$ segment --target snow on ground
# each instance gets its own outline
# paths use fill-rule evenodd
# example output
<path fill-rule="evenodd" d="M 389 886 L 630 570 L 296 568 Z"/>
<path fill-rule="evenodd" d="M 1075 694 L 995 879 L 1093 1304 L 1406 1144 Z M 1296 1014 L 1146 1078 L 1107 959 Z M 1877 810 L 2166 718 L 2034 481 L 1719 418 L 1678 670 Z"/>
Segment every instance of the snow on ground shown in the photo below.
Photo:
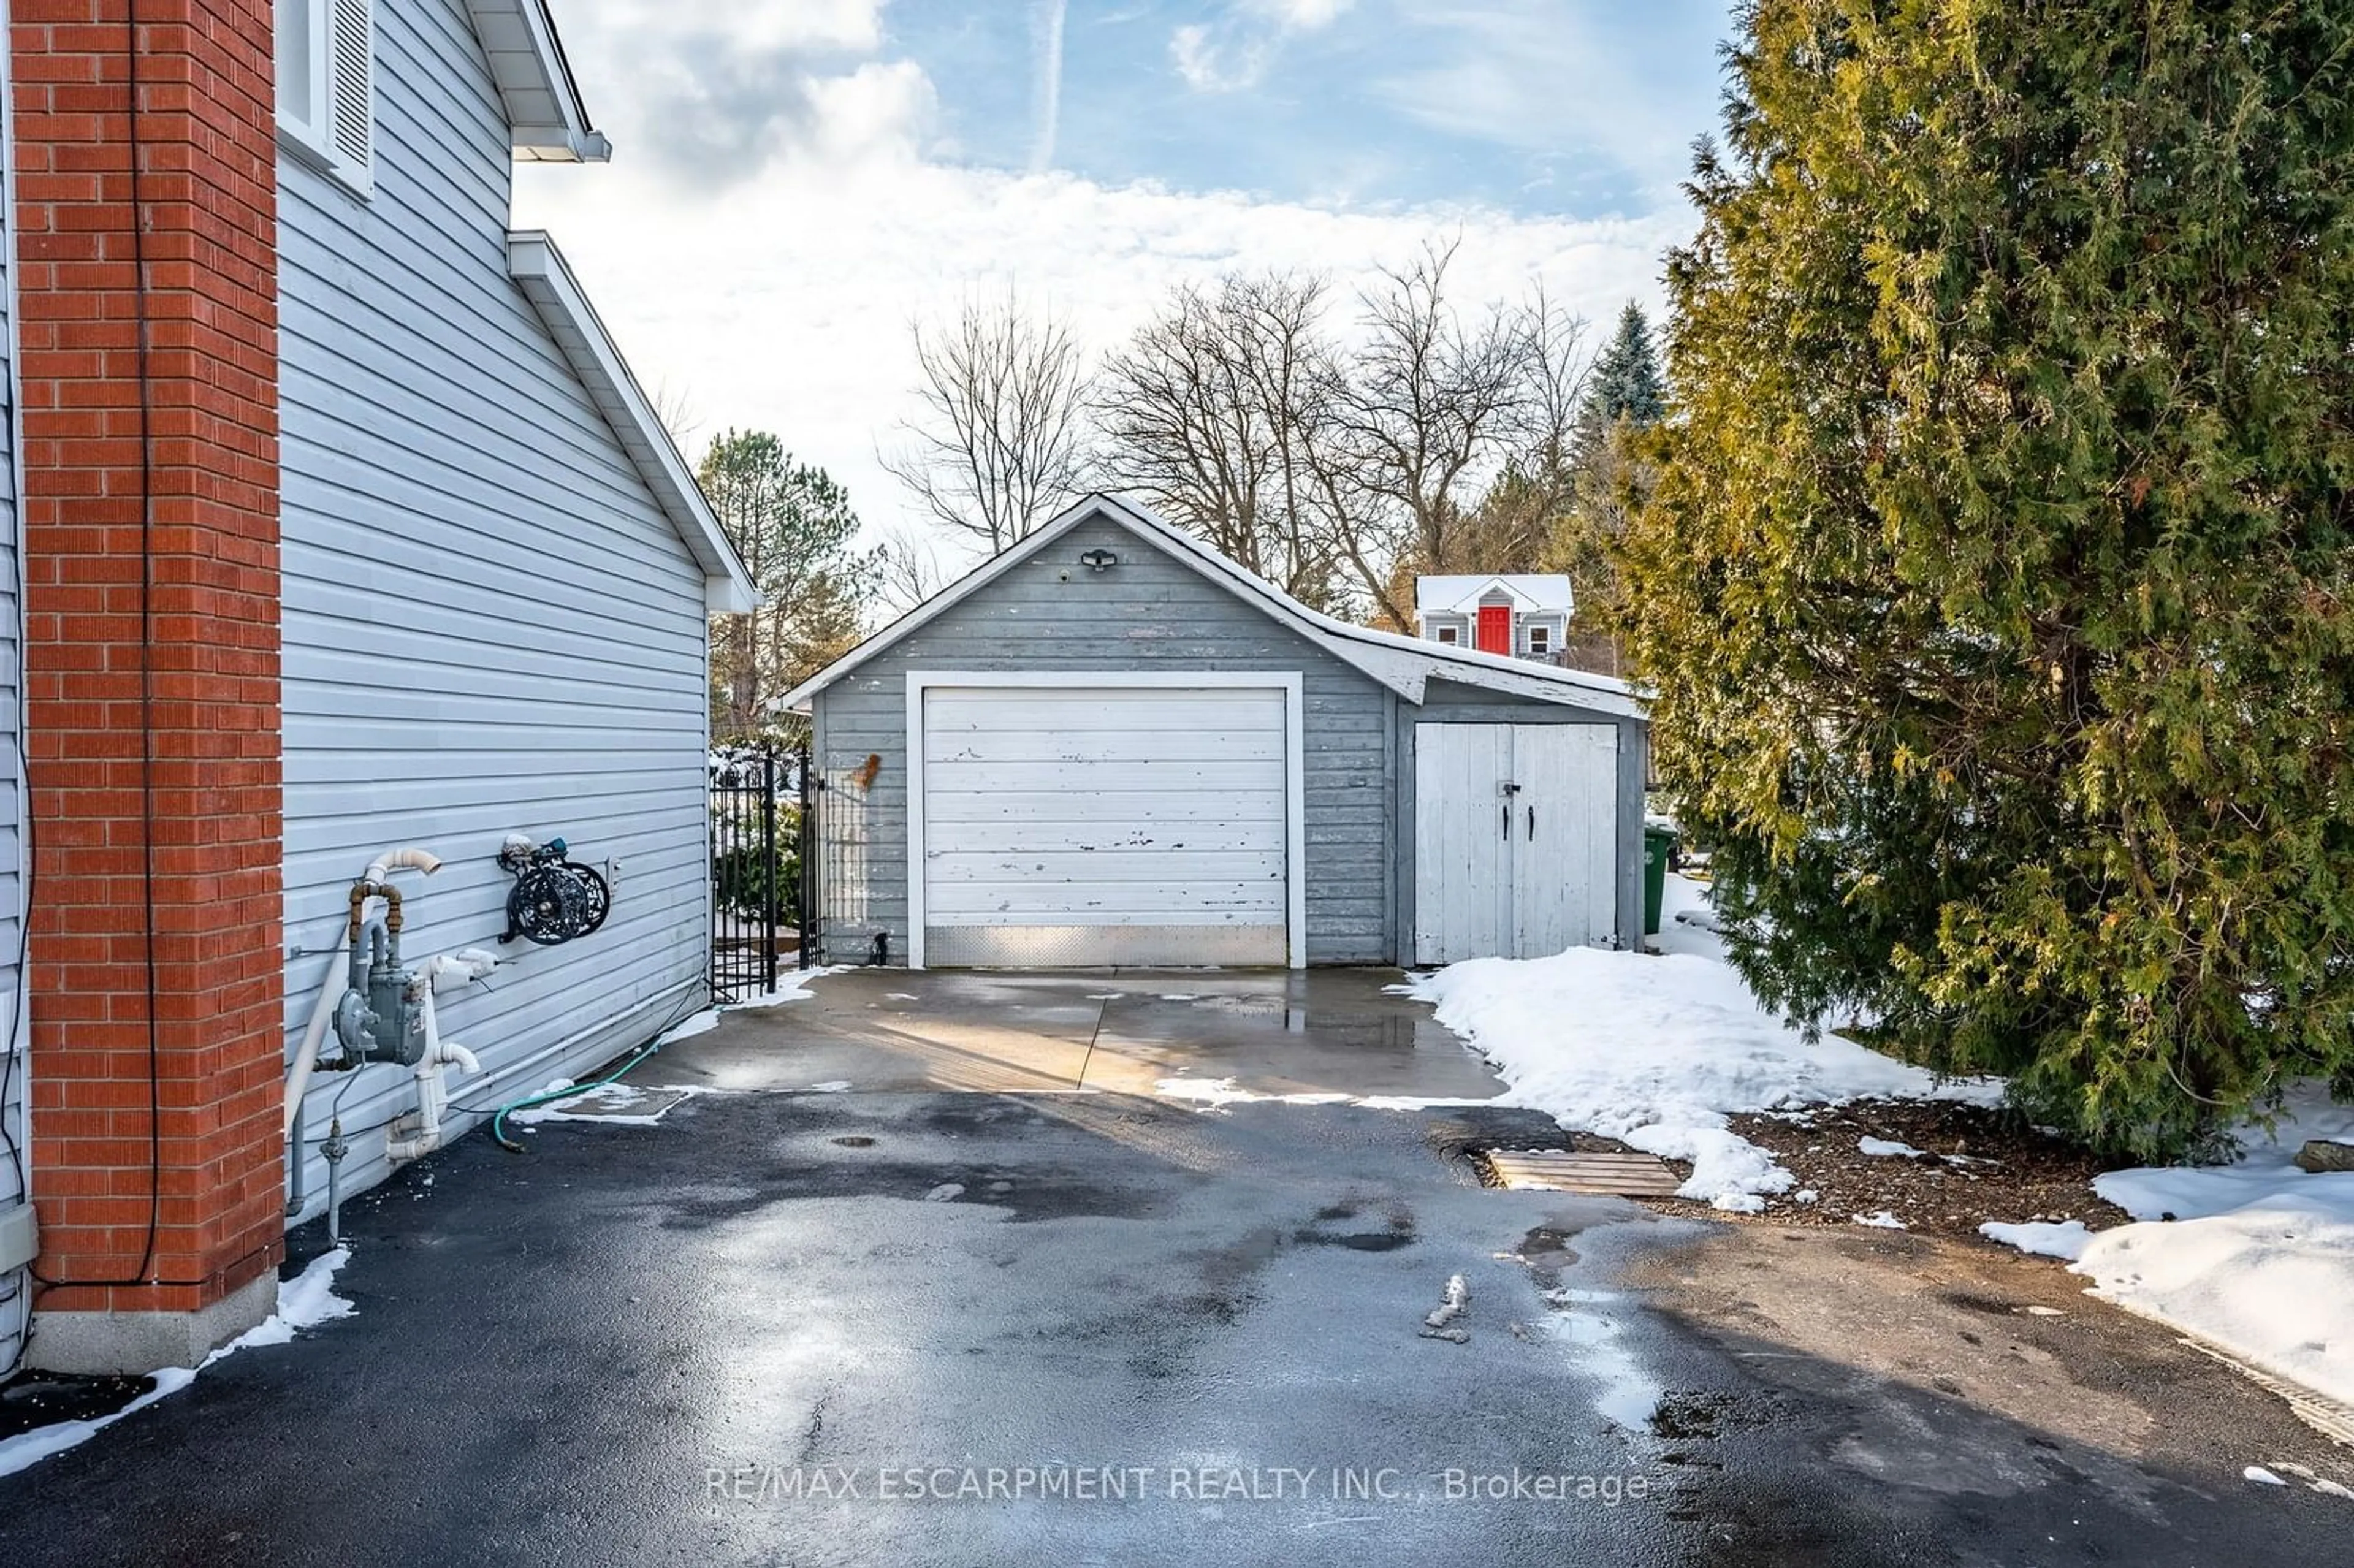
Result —
<path fill-rule="evenodd" d="M 589 1121 L 610 1126 L 649 1127 L 658 1125 L 663 1116 L 680 1101 L 666 1098 L 657 1109 L 646 1114 L 631 1114 L 629 1107 L 646 1102 L 649 1093 L 632 1086 L 617 1082 L 589 1086 L 563 1099 L 512 1112 L 507 1118 L 511 1123 L 526 1126 L 546 1122 Z M 557 1093 L 571 1086 L 567 1081 L 557 1079 L 541 1093 Z M 663 1091 L 683 1097 L 695 1092 L 691 1089 L 679 1087 Z"/>
<path fill-rule="evenodd" d="M 1860 1139 L 1858 1144 L 1859 1151 L 1866 1157 L 1918 1159 L 1926 1157 L 1926 1152 L 1902 1141 L 1866 1136 Z"/>
<path fill-rule="evenodd" d="M 795 971 L 780 977 L 779 989 L 712 1007 L 692 1015 L 660 1035 L 657 1044 L 665 1045 L 703 1034 L 716 1027 L 723 1014 L 739 1011 L 763 1009 L 795 1001 L 809 1000 L 814 995 L 807 987 L 811 981 L 844 971 L 856 966 L 838 965 Z"/>
<path fill-rule="evenodd" d="M 1755 1212 L 1765 1194 L 1787 1191 L 1794 1179 L 1764 1150 L 1727 1130 L 1725 1116 L 1872 1096 L 1998 1103 L 2003 1087 L 1998 1079 L 1947 1081 L 1830 1034 L 1809 1045 L 1797 1031 L 1764 1011 L 1723 957 L 1720 938 L 1695 925 L 1682 924 L 1662 957 L 1581 948 L 1539 960 L 1474 959 L 1414 980 L 1406 993 L 1435 1004 L 1438 1021 L 1463 1036 L 1493 1063 L 1511 1091 L 1496 1103 L 1542 1108 L 1565 1127 L 1618 1139 L 1638 1150 L 1695 1164 L 1681 1193 L 1729 1211 Z M 1667 912 L 1691 908 L 1702 899 L 1695 884 L 1670 875 Z"/>
<path fill-rule="evenodd" d="M 2232 1165 L 2134 1170 L 2105 1173 L 2093 1183 L 2100 1195 L 2133 1214 L 2136 1223 L 2092 1233 L 2049 1225 L 1985 1225 L 1985 1234 L 2027 1250 L 2073 1257 L 2072 1270 L 2091 1279 L 2094 1295 L 2201 1336 L 2258 1366 L 2354 1404 L 2354 1173 L 2310 1174 L 2294 1166 L 2293 1156 L 2308 1138 L 2354 1142 L 2354 1107 L 2331 1105 L 2318 1085 L 2305 1085 L 2290 1097 L 2276 1131 L 2252 1127 L 2240 1139 L 2240 1156 Z"/>
<path fill-rule="evenodd" d="M 1213 1079 L 1176 1076 L 1156 1080 L 1156 1092 L 1163 1097 L 1189 1103 L 1204 1111 L 1220 1111 L 1235 1104 L 1270 1103 L 1299 1106 L 1345 1105 L 1372 1109 L 1403 1111 L 1466 1107 L 1504 1102 L 1465 1098 L 1394 1096 L 1353 1096 L 1340 1092 L 1305 1092 L 1272 1094 L 1241 1088 L 1235 1077 Z"/>
<path fill-rule="evenodd" d="M 2072 1220 L 2062 1223 L 2036 1222 L 2016 1223 L 1988 1222 L 1979 1226 L 1980 1233 L 1992 1240 L 2032 1255 L 2048 1256 L 2072 1262 L 2082 1257 L 2093 1234 L 2082 1221 Z"/>
<path fill-rule="evenodd" d="M 0 1477 L 6 1477 L 80 1444 L 100 1431 L 188 1386 L 203 1370 L 245 1348 L 289 1343 L 297 1331 L 355 1313 L 354 1304 L 332 1292 L 334 1276 L 351 1258 L 348 1248 L 338 1248 L 313 1260 L 295 1279 L 279 1281 L 277 1313 L 212 1353 L 196 1368 L 164 1368 L 153 1373 L 154 1387 L 110 1415 L 37 1427 L 0 1441 Z"/>

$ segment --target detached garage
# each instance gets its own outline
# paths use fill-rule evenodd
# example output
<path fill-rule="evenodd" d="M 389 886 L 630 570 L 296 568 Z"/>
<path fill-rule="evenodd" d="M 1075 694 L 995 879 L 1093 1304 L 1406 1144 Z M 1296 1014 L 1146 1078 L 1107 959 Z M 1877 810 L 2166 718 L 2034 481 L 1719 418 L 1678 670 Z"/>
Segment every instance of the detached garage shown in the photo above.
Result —
<path fill-rule="evenodd" d="M 1094 496 L 972 573 L 786 697 L 813 726 L 812 958 L 928 967 L 1109 968 L 1442 962 L 1638 940 L 1646 735 L 1640 705 L 1622 682 L 1350 626 L 1309 610 L 1187 535 L 1125 503 Z"/>

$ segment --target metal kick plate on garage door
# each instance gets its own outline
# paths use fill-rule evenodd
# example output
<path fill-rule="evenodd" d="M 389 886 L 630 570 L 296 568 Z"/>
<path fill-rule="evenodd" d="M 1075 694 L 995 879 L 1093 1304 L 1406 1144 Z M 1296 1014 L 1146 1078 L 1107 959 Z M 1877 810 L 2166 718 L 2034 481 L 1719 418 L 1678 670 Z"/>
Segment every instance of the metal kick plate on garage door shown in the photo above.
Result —
<path fill-rule="evenodd" d="M 1657 1157 L 1630 1151 L 1489 1150 L 1481 1153 L 1497 1185 L 1506 1188 L 1633 1197 L 1673 1197 L 1683 1181 Z"/>

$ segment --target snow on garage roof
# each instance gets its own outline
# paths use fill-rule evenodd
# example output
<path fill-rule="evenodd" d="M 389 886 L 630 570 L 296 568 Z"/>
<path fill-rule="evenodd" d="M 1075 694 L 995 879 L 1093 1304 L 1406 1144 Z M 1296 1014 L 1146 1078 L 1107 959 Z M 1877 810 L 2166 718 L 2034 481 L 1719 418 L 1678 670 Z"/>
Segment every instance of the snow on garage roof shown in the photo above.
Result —
<path fill-rule="evenodd" d="M 1416 579 L 1416 609 L 1419 614 L 1441 613 L 1471 614 L 1489 592 L 1499 588 L 1512 598 L 1521 610 L 1543 613 L 1571 613 L 1574 604 L 1571 579 L 1563 574 L 1494 574 L 1487 575 L 1429 575 Z"/>
<path fill-rule="evenodd" d="M 1311 610 L 1235 563 L 1141 507 L 1099 493 L 1084 498 L 1034 532 L 991 559 L 777 701 L 780 710 L 807 712 L 814 695 L 1089 520 L 1101 519 L 1125 528 L 1417 705 L 1431 678 L 1628 717 L 1645 717 L 1644 701 L 1627 682 L 1356 626 Z"/>

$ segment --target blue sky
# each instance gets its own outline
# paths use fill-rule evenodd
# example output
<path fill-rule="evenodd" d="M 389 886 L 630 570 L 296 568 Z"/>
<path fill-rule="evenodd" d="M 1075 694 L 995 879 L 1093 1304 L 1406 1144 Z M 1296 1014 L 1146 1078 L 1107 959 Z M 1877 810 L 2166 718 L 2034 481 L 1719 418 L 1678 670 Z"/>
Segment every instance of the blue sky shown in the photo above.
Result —
<path fill-rule="evenodd" d="M 726 426 L 767 429 L 848 483 L 864 517 L 887 530 L 913 518 L 877 460 L 915 410 L 912 325 L 1005 293 L 1065 318 L 1096 351 L 1114 348 L 1178 285 L 1260 268 L 1318 272 L 1333 284 L 1335 330 L 1347 331 L 1356 290 L 1432 243 L 1458 245 L 1454 286 L 1467 307 L 1536 290 L 1603 323 L 1630 297 L 1658 308 L 1662 253 L 1692 229 L 1681 189 L 1692 138 L 1715 128 L 1726 4 L 1621 0 L 551 0 L 586 100 L 617 149 L 610 166 L 519 168 L 516 220 L 555 233 L 644 382 L 671 404 L 692 448 Z"/>
<path fill-rule="evenodd" d="M 1051 163 L 1086 177 L 1114 183 L 1153 178 L 1181 188 L 1242 188 L 1286 200 L 1415 203 L 1472 200 L 1512 210 L 1588 216 L 1645 209 L 1673 191 L 1693 135 L 1713 128 L 1718 85 L 1715 43 L 1729 30 L 1724 4 L 1671 0 L 1633 6 L 1623 0 L 1262 0 L 1262 4 L 1109 0 L 976 5 L 951 0 L 901 0 L 884 12 L 886 40 L 925 67 L 940 90 L 943 132 L 958 156 L 992 167 L 1029 167 L 1038 148 L 1038 77 L 1060 30 L 1059 116 Z"/>

